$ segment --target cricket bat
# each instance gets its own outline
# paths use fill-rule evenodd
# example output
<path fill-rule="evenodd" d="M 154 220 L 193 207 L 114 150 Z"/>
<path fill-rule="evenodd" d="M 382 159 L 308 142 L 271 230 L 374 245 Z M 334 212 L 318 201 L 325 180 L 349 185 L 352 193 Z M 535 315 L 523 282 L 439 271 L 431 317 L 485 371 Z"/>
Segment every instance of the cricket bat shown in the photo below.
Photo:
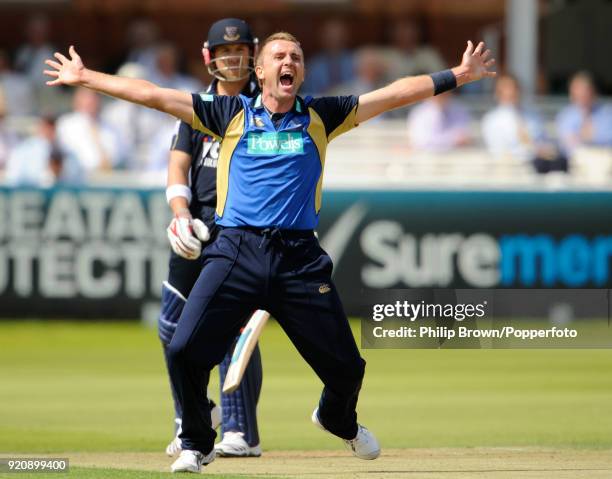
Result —
<path fill-rule="evenodd" d="M 242 331 L 240 336 L 237 341 L 226 376 L 223 386 L 223 393 L 227 394 L 236 390 L 240 384 L 253 351 L 261 333 L 266 323 L 270 316 L 266 311 L 261 310 L 257 310 L 251 317 Z"/>

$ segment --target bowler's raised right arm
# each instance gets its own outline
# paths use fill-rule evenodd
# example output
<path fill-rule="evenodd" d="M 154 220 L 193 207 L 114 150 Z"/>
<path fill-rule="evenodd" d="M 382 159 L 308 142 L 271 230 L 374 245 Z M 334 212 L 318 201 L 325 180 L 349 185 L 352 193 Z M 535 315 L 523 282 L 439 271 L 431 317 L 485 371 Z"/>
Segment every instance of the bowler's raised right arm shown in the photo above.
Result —
<path fill-rule="evenodd" d="M 69 51 L 70 59 L 57 51 L 54 55 L 57 61 L 48 59 L 44 62 L 53 69 L 43 71 L 47 75 L 55 79 L 45 82 L 50 86 L 63 85 L 81 86 L 107 95 L 168 113 L 190 124 L 193 118 L 192 95 L 188 93 L 166 88 L 162 88 L 146 80 L 126 78 L 86 69 L 74 46 L 70 46 Z"/>

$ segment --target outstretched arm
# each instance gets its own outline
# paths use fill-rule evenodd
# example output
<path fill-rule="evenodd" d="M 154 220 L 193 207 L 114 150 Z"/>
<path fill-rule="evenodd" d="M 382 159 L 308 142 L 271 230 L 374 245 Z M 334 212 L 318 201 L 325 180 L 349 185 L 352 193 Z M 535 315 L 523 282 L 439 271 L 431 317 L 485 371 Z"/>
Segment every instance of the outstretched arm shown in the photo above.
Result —
<path fill-rule="evenodd" d="M 72 45 L 69 49 L 70 59 L 57 51 L 54 55 L 57 61 L 48 59 L 44 62 L 53 69 L 43 72 L 54 79 L 46 82 L 48 86 L 64 85 L 81 86 L 107 95 L 168 113 L 190 124 L 192 120 L 193 111 L 191 94 L 176 90 L 163 88 L 145 80 L 125 78 L 106 74 L 85 68 L 84 64 Z"/>
<path fill-rule="evenodd" d="M 428 75 L 422 75 L 403 78 L 377 90 L 359 96 L 359 105 L 356 116 L 356 122 L 360 123 L 392 109 L 408 105 L 433 96 L 435 92 L 433 78 Z M 494 77 L 496 73 L 488 70 L 496 63 L 494 59 L 487 60 L 490 54 L 490 50 L 484 51 L 484 43 L 480 42 L 475 49 L 471 41 L 468 41 L 467 47 L 463 55 L 461 64 L 451 69 L 458 86 L 487 77 Z"/>

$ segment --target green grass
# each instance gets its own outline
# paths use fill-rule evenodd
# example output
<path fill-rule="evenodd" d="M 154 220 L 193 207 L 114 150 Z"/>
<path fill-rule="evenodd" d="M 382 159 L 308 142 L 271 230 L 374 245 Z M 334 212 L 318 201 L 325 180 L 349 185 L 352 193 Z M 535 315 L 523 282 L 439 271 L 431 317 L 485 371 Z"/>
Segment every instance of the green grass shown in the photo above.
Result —
<path fill-rule="evenodd" d="M 367 350 L 362 352 L 368 363 L 359 406 L 360 419 L 374 431 L 386 447 L 540 446 L 601 448 L 612 447 L 612 350 Z M 49 453 L 71 451 L 161 451 L 172 435 L 169 388 L 156 332 L 132 323 L 1 322 L 0 327 L 0 453 Z M 259 408 L 260 432 L 264 449 L 337 449 L 338 443 L 312 426 L 308 418 L 319 397 L 320 383 L 273 321 L 263 333 L 264 386 Z M 128 471 L 119 476 L 112 470 L 107 477 L 145 477 Z M 210 393 L 218 391 L 217 373 Z"/>

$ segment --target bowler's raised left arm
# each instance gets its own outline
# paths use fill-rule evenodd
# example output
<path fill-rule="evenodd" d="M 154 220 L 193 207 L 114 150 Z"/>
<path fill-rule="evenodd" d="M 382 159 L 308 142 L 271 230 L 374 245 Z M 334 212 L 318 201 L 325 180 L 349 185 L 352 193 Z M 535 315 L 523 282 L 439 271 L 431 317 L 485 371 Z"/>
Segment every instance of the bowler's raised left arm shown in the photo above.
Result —
<path fill-rule="evenodd" d="M 472 42 L 468 41 L 467 47 L 463 55 L 460 65 L 449 70 L 431 75 L 423 75 L 402 78 L 384 87 L 359 96 L 359 105 L 356 116 L 356 122 L 360 123 L 390 110 L 414 103 L 456 86 L 479 80 L 486 77 L 490 78 L 495 77 L 496 72 L 488 70 L 495 64 L 495 59 L 488 59 L 491 53 L 489 49 L 485 50 L 484 42 L 480 42 L 475 49 Z"/>

